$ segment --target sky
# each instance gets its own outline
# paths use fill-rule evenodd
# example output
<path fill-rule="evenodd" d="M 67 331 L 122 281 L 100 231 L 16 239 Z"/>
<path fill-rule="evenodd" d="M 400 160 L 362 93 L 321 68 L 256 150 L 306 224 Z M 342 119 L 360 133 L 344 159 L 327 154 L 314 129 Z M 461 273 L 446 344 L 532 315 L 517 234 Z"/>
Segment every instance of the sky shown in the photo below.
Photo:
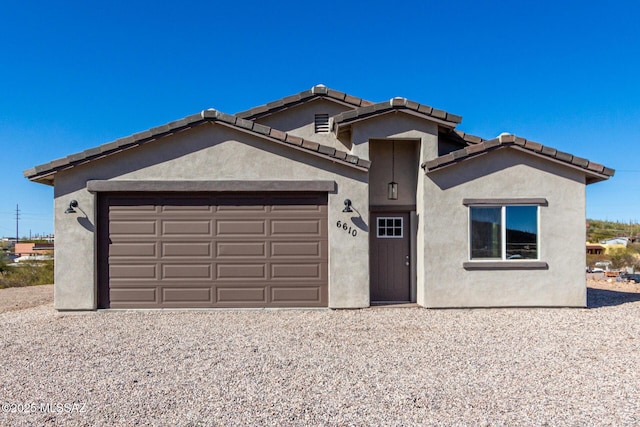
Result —
<path fill-rule="evenodd" d="M 20 236 L 53 233 L 53 187 L 27 181 L 23 170 L 211 108 L 233 114 L 321 84 L 377 103 L 399 95 L 464 117 L 457 129 L 489 139 L 506 131 L 616 169 L 613 179 L 587 186 L 587 218 L 640 222 L 640 1 L 401 1 L 249 1 L 237 2 L 153 1 L 0 1 L 0 141 L 2 165 L 2 196 L 0 204 L 0 236 L 15 236 L 16 204 L 20 210 Z"/>

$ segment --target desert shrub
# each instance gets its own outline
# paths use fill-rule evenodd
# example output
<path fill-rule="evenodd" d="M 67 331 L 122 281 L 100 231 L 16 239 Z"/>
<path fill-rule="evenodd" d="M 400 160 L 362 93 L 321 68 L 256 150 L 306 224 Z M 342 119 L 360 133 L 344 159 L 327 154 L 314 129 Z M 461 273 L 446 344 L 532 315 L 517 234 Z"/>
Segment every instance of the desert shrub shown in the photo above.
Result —
<path fill-rule="evenodd" d="M 44 261 L 26 261 L 17 266 L 6 265 L 0 275 L 0 288 L 32 286 L 37 285 L 50 284 L 54 283 L 54 260 L 46 260 Z"/>
<path fill-rule="evenodd" d="M 612 267 L 616 269 L 627 267 L 632 267 L 636 269 L 640 268 L 640 261 L 637 256 L 637 253 L 630 249 L 626 248 L 619 248 L 611 251 L 608 256 L 612 263 Z"/>

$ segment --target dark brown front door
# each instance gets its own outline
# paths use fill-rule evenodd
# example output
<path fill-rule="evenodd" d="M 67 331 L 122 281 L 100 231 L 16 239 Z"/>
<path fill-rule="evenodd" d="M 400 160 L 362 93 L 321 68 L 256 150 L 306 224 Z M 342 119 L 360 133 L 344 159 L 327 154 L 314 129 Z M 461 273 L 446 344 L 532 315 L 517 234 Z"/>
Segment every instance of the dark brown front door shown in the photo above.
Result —
<path fill-rule="evenodd" d="M 370 249 L 371 253 L 370 261 L 371 271 L 371 302 L 410 302 L 410 261 L 409 218 L 408 213 L 371 213 Z"/>

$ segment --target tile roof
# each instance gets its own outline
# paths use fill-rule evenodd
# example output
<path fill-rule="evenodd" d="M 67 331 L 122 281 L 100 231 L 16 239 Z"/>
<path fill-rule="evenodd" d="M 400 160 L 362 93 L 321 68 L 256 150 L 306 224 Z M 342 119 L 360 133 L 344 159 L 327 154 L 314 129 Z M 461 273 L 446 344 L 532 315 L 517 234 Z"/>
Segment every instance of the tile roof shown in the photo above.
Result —
<path fill-rule="evenodd" d="M 458 136 L 464 141 L 469 144 L 476 144 L 485 141 L 485 139 L 474 135 L 468 134 L 458 130 L 454 130 L 454 133 Z"/>
<path fill-rule="evenodd" d="M 424 117 L 449 127 L 453 128 L 462 121 L 462 117 L 429 106 L 423 105 L 405 98 L 397 97 L 386 101 L 366 106 L 361 107 L 338 114 L 334 118 L 334 126 L 338 126 L 338 130 L 342 127 L 361 120 L 387 113 L 391 111 L 404 111 Z"/>
<path fill-rule="evenodd" d="M 507 147 L 511 147 L 562 163 L 574 168 L 582 170 L 592 177 L 587 179 L 587 183 L 595 182 L 607 179 L 613 176 L 615 171 L 600 164 L 555 149 L 511 134 L 501 134 L 498 138 L 482 141 L 426 162 L 421 165 L 426 173 L 441 169 L 461 162 L 467 159 L 499 149 Z"/>
<path fill-rule="evenodd" d="M 331 89 L 321 84 L 312 87 L 310 90 L 305 91 L 259 106 L 234 114 L 238 117 L 251 120 L 286 109 L 305 102 L 318 98 L 329 98 L 354 107 L 362 107 L 374 104 L 369 101 L 349 95 L 345 93 Z"/>
<path fill-rule="evenodd" d="M 59 159 L 46 163 L 24 171 L 24 176 L 31 180 L 51 184 L 53 183 L 53 175 L 59 171 L 64 170 L 126 150 L 182 131 L 209 122 L 214 122 L 276 142 L 299 150 L 330 159 L 334 161 L 366 171 L 370 166 L 371 162 L 337 149 L 300 138 L 255 122 L 210 109 L 158 127 L 154 128 Z"/>

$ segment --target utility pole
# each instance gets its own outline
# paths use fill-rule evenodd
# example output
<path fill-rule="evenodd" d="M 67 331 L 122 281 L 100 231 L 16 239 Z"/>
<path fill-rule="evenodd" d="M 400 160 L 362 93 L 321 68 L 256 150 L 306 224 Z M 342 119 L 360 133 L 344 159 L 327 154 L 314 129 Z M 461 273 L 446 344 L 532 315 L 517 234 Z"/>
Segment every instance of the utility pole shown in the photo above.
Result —
<path fill-rule="evenodd" d="M 19 239 L 19 206 L 17 203 L 16 208 L 16 243 L 18 243 Z"/>

